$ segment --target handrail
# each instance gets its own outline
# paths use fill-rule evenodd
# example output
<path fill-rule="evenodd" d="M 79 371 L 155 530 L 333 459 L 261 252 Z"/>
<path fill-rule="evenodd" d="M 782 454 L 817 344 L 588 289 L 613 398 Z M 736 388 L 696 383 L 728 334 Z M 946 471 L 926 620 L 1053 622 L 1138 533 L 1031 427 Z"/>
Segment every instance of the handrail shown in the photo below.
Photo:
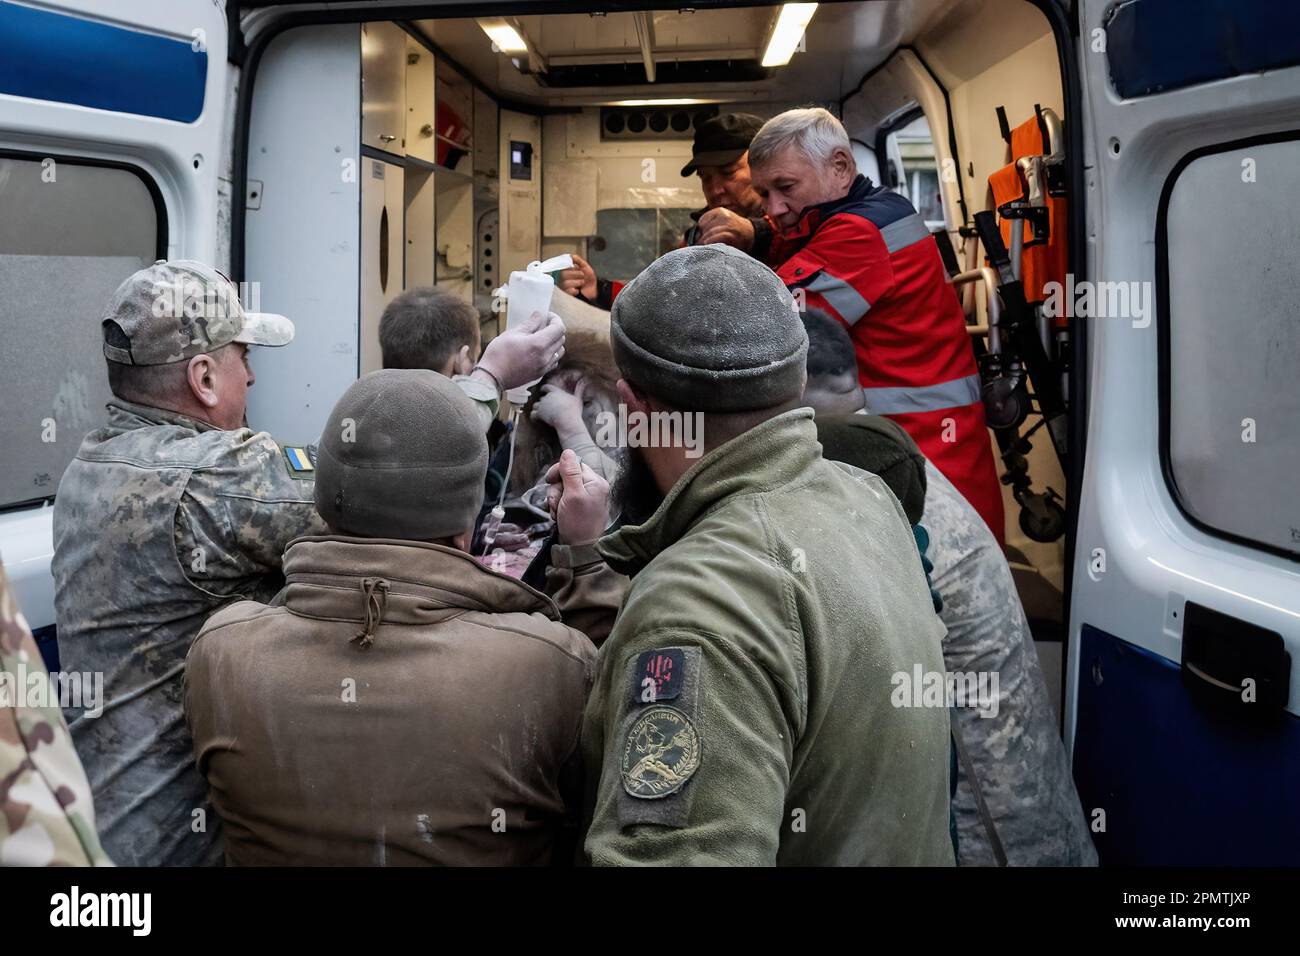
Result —
<path fill-rule="evenodd" d="M 997 291 L 997 275 L 991 267 L 986 266 L 958 273 L 951 278 L 955 287 L 982 280 L 985 291 L 986 310 L 988 318 L 986 324 L 967 324 L 967 332 L 972 336 L 983 335 L 989 338 L 988 350 L 992 353 L 1000 352 L 1000 335 L 998 327 L 1000 322 L 1002 307 Z"/>

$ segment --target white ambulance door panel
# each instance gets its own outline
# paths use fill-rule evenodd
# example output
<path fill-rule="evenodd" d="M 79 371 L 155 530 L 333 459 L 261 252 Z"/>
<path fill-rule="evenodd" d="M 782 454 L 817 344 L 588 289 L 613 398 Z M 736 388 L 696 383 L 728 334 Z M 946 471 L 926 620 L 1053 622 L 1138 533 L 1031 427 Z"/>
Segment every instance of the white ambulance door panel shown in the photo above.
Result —
<path fill-rule="evenodd" d="M 255 349 L 251 361 L 258 380 L 248 395 L 248 422 L 288 443 L 314 442 L 335 402 L 358 375 L 358 338 L 360 195 L 369 160 L 360 155 L 359 26 L 351 23 L 289 28 L 270 42 L 262 58 L 253 95 L 249 134 L 245 272 L 263 310 L 287 315 L 296 325 L 296 340 L 285 348 Z"/>
<path fill-rule="evenodd" d="M 384 309 L 403 289 L 404 237 L 404 188 L 402 167 L 365 156 L 362 160 L 361 217 L 361 333 L 360 373 L 364 374 L 382 368 L 382 355 L 379 347 L 378 326 Z"/>
<path fill-rule="evenodd" d="M 1300 460 L 1300 334 L 1292 312 L 1300 287 L 1293 261 L 1300 233 L 1300 43 L 1282 8 L 1248 3 L 1222 8 L 1232 23 L 1193 17 L 1168 0 L 1083 0 L 1079 33 L 1089 245 L 1088 275 L 1065 304 L 1088 333 L 1086 450 L 1071 588 L 1066 724 L 1078 789 L 1104 864 L 1279 865 L 1300 859 L 1300 632 L 1300 511 L 1294 491 Z"/>
<path fill-rule="evenodd" d="M 217 197 L 225 163 L 221 137 L 228 80 L 226 22 L 221 6 L 206 0 L 54 0 L 38 4 L 0 3 L 0 174 L 0 353 L 9 369 L 0 379 L 4 456 L 0 458 L 0 555 L 20 606 L 37 634 L 53 623 L 51 500 L 63 471 L 87 431 L 103 423 L 108 392 L 100 335 L 100 318 L 111 293 L 129 274 L 159 257 L 186 257 L 213 262 L 217 255 Z"/>

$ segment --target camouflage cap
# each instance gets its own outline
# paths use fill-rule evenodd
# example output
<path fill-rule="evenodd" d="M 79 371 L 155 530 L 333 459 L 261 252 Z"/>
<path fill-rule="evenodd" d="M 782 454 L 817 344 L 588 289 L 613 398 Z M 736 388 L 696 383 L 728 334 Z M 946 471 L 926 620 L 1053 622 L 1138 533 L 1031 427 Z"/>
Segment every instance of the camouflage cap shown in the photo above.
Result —
<path fill-rule="evenodd" d="M 280 347 L 294 340 L 294 326 L 288 318 L 278 314 L 246 312 L 242 306 L 236 286 L 216 269 L 193 260 L 161 260 L 132 274 L 117 288 L 104 314 L 102 323 L 105 337 L 104 356 L 111 361 L 129 365 L 159 365 L 183 361 L 200 354 L 209 353 L 232 342 Z M 115 322 L 127 339 L 110 342 L 110 327 Z"/>

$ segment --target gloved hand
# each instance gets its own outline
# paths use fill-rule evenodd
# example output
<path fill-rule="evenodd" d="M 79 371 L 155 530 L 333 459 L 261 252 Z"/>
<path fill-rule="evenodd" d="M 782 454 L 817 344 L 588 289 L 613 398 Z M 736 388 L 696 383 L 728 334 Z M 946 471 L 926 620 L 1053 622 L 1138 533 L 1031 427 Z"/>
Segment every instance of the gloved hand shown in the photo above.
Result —
<path fill-rule="evenodd" d="M 563 322 L 558 315 L 534 313 L 529 319 L 511 330 L 507 330 L 489 342 L 478 364 L 495 378 L 503 392 L 535 381 L 557 366 L 564 353 L 565 329 Z"/>
<path fill-rule="evenodd" d="M 547 484 L 547 506 L 556 521 L 559 541 L 566 545 L 580 545 L 593 542 L 603 534 L 608 524 L 609 483 L 584 463 L 574 451 L 565 449 L 558 462 L 549 468 L 544 479 Z"/>
<path fill-rule="evenodd" d="M 531 416 L 553 428 L 564 445 L 571 447 L 573 437 L 587 438 L 587 428 L 582 414 L 584 406 L 583 397 L 586 385 L 585 380 L 579 380 L 575 392 L 570 393 L 560 385 L 552 382 L 543 385 L 539 397 L 532 407 Z"/>

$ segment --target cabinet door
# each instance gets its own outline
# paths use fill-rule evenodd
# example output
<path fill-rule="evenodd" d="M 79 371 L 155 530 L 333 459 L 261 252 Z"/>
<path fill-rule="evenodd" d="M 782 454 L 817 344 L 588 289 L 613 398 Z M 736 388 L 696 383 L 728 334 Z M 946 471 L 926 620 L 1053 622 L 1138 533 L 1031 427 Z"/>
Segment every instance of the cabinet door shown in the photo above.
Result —
<path fill-rule="evenodd" d="M 435 154 L 434 98 L 435 84 L 434 55 L 411 37 L 407 37 L 405 89 L 406 119 L 405 134 L 406 154 L 430 163 L 434 162 Z"/>
<path fill-rule="evenodd" d="M 361 254 L 360 373 L 364 374 L 383 367 L 378 336 L 379 321 L 386 306 L 402 291 L 404 255 L 404 184 L 402 167 L 368 158 L 363 161 L 361 225 Z"/>
<path fill-rule="evenodd" d="M 413 166 L 404 171 L 404 186 L 406 209 L 405 240 L 406 258 L 406 288 L 433 285 L 435 280 L 435 194 L 436 190 L 435 173 L 431 170 Z"/>
<path fill-rule="evenodd" d="M 362 144 L 400 155 L 405 153 L 406 112 L 405 93 L 407 34 L 391 22 L 363 23 L 361 33 L 362 84 Z"/>

